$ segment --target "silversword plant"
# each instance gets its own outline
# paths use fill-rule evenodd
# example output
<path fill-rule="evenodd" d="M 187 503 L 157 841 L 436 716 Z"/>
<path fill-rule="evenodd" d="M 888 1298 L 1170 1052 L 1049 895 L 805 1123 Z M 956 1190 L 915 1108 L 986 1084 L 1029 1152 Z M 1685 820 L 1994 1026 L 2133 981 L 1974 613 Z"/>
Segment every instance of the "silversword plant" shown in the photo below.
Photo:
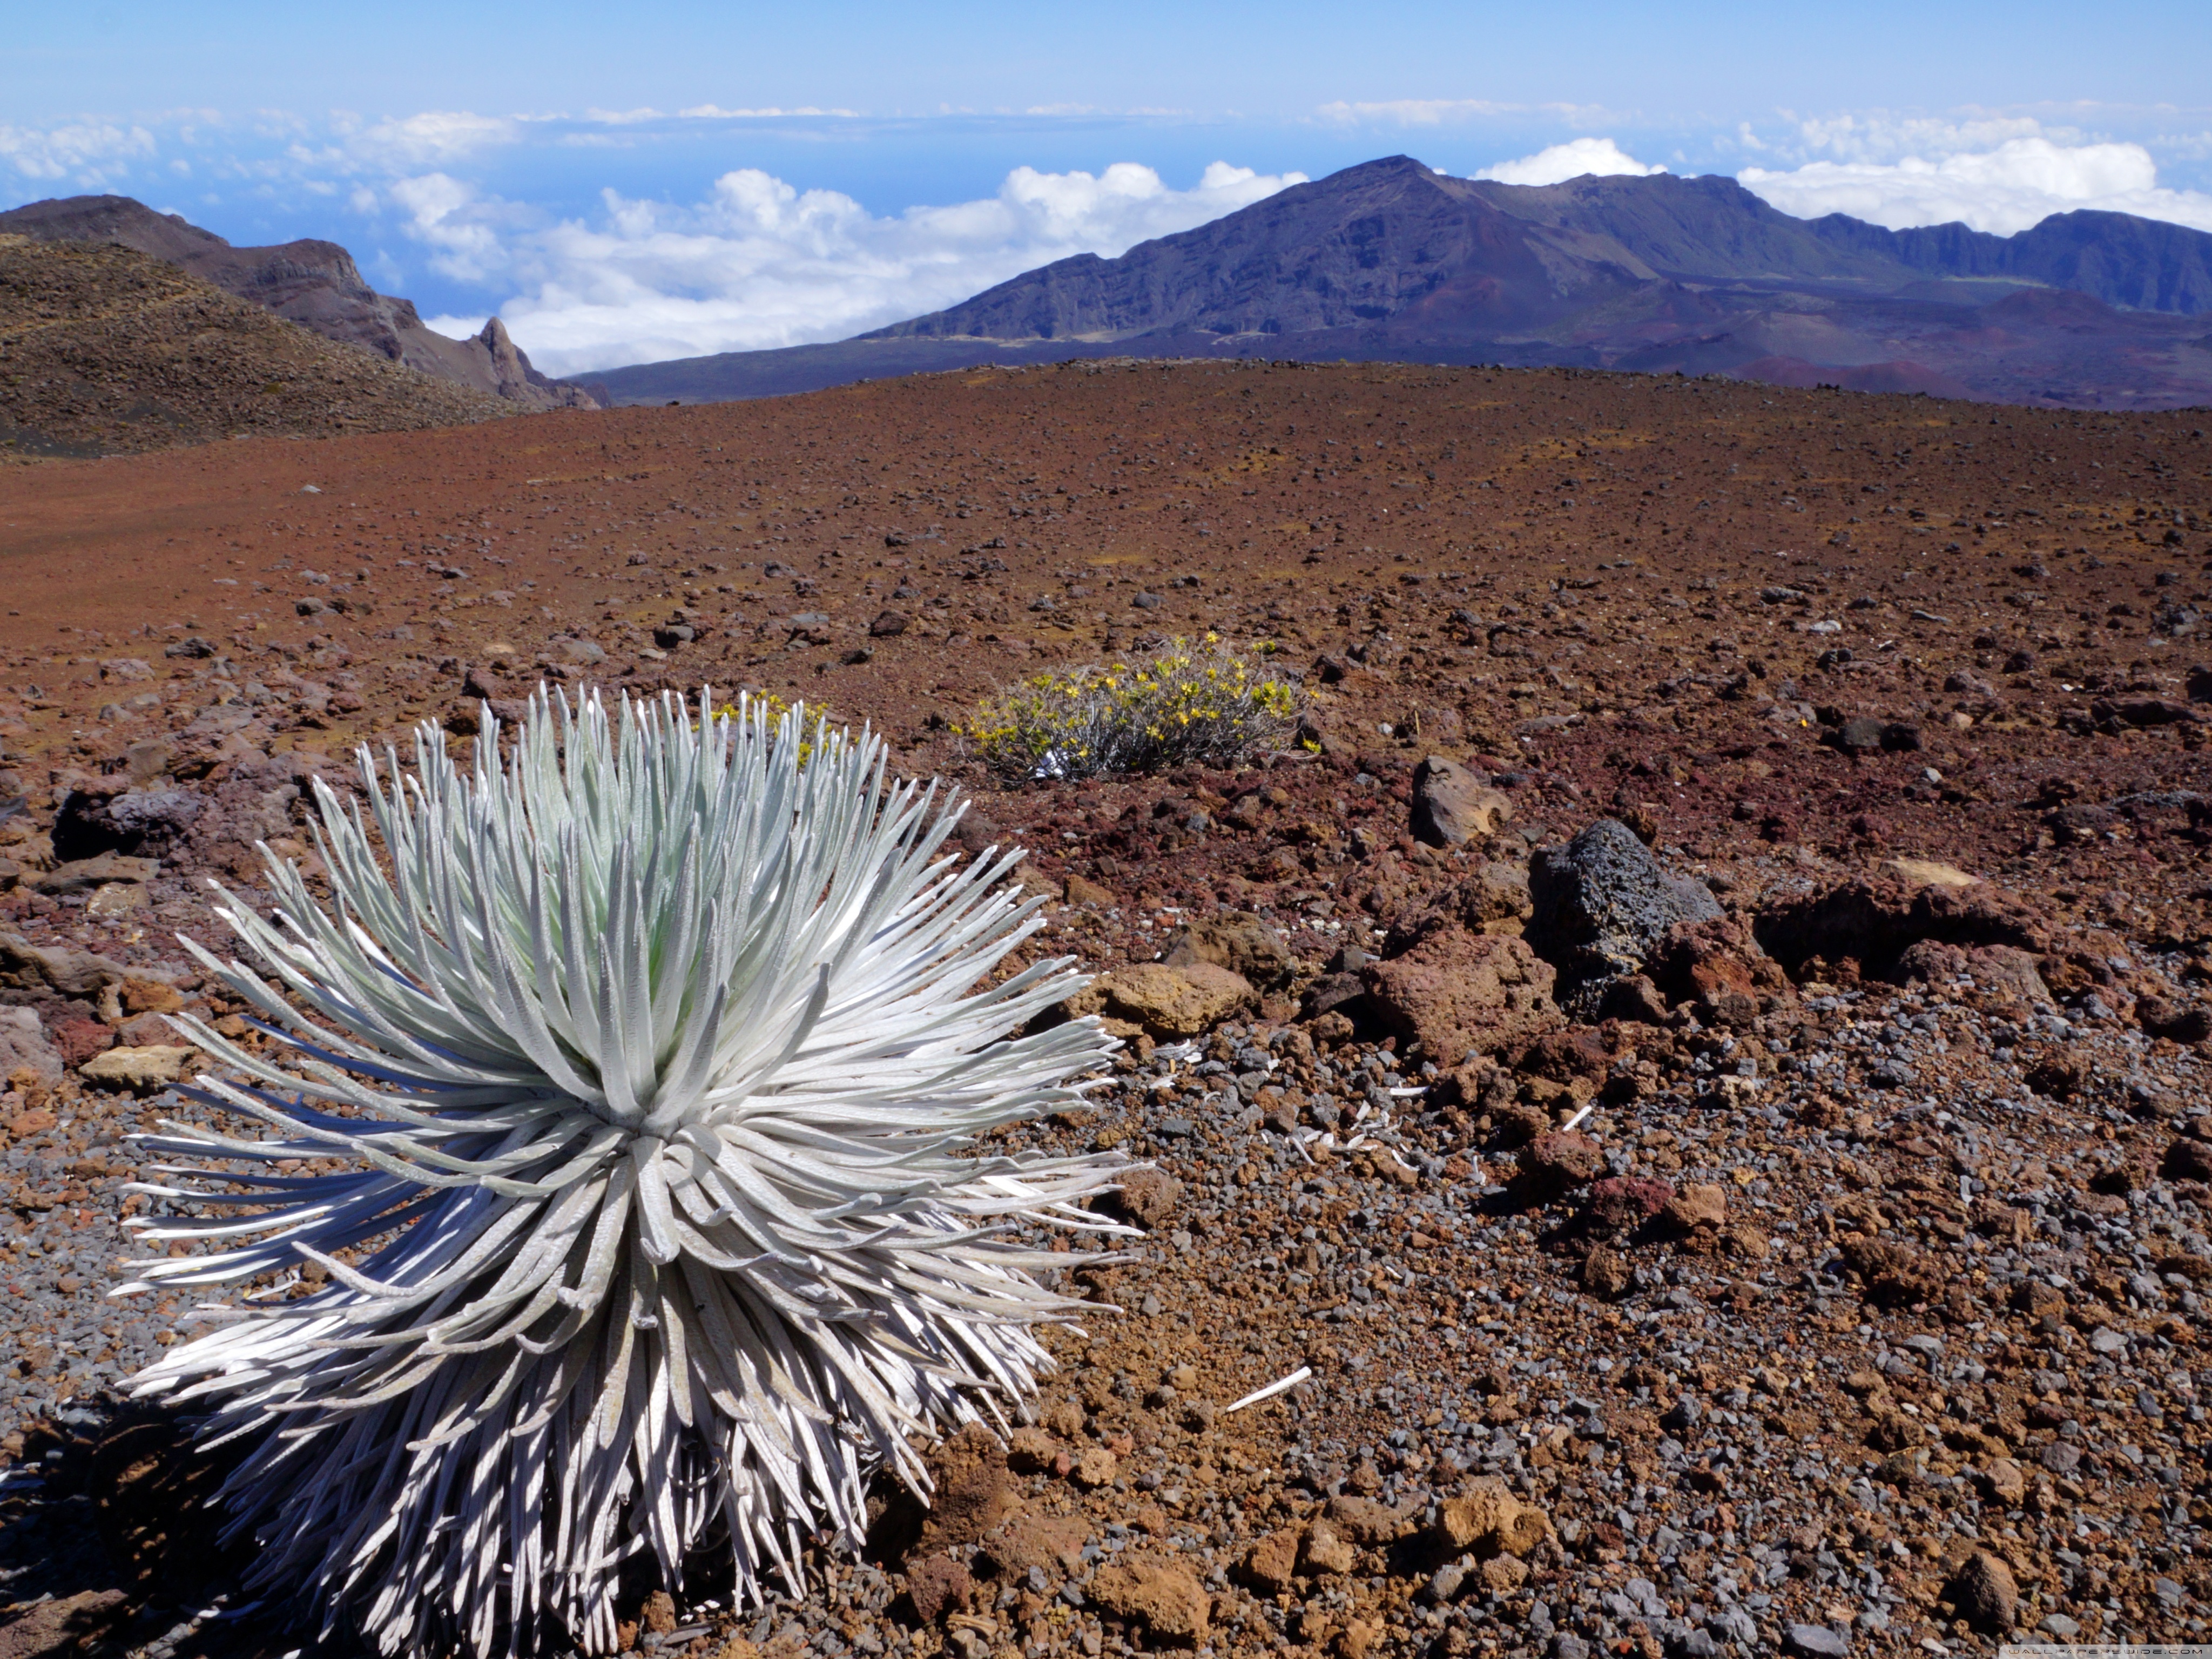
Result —
<path fill-rule="evenodd" d="M 692 1590 L 748 1602 L 813 1539 L 857 1547 L 875 1470 L 926 1480 L 910 1442 L 1020 1400 L 1049 1362 L 1036 1329 L 1079 1307 L 1030 1276 L 1083 1258 L 1041 1253 L 1014 1235 L 1036 1222 L 1098 1227 L 1082 1201 L 1113 1183 L 1112 1160 L 976 1153 L 979 1134 L 1081 1101 L 1079 1081 L 1113 1047 L 1091 1021 L 1011 1036 L 1082 982 L 1064 959 L 989 979 L 1039 919 L 1004 878 L 1016 856 L 939 857 L 957 812 L 939 787 L 890 781 L 883 744 L 747 704 L 696 719 L 682 701 L 569 703 L 538 694 L 504 764 L 490 714 L 465 774 L 425 726 L 410 775 L 362 751 L 364 793 L 390 873 L 362 814 L 317 784 L 329 903 L 270 854 L 274 921 L 225 892 L 217 910 L 268 975 L 191 947 L 274 1039 L 257 1053 L 180 1020 L 229 1076 L 203 1076 L 198 1097 L 260 1125 L 238 1135 L 173 1122 L 144 1144 L 161 1157 L 141 1237 L 188 1251 L 138 1262 L 130 1291 L 257 1285 L 208 1311 L 219 1326 L 139 1373 L 134 1389 L 205 1415 L 207 1439 L 246 1444 L 222 1492 L 230 1533 L 258 1540 L 253 1588 L 302 1597 L 329 1632 L 356 1626 L 387 1655 L 526 1650 L 556 1640 L 611 1652 L 616 1581 L 625 1557 L 646 1550 L 678 1588 L 687 1553 L 726 1544 L 735 1578 Z"/>

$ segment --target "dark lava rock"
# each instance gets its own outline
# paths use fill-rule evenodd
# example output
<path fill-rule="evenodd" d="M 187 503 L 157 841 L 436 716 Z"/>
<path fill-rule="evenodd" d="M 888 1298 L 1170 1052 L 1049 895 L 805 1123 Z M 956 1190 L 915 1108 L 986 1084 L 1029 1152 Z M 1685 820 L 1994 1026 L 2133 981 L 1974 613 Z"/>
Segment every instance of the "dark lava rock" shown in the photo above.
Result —
<path fill-rule="evenodd" d="M 1704 884 L 1667 872 L 1631 829 L 1608 817 L 1589 826 L 1563 848 L 1539 849 L 1530 862 L 1529 885 L 1532 913 L 1523 935 L 1534 950 L 1559 969 L 1564 981 L 1573 988 L 1638 972 L 1652 948 L 1675 926 L 1719 918 L 1723 911 Z"/>
<path fill-rule="evenodd" d="M 2018 1586 L 2008 1565 L 1985 1550 L 1974 1550 L 1955 1571 L 1948 1584 L 1948 1593 L 1960 1616 L 1978 1632 L 1993 1635 L 2011 1630 L 2016 1620 Z"/>
<path fill-rule="evenodd" d="M 1899 878 L 1887 876 L 1852 880 L 1804 895 L 1785 897 L 1760 909 L 1753 927 L 1759 945 L 1796 975 L 1815 957 L 1832 965 L 1849 957 L 1870 975 L 1893 980 L 1906 949 L 1923 939 L 1934 939 L 1963 947 L 2002 945 L 2043 952 L 2052 945 L 2048 923 L 2022 900 L 1979 882 L 1966 887 L 1928 884 L 1915 887 Z"/>
<path fill-rule="evenodd" d="M 2185 1043 L 2202 1042 L 2212 1037 L 2212 1010 L 2199 1005 L 2185 1004 L 2154 995 L 2142 998 L 2136 1004 L 2136 1018 L 2142 1029 L 2152 1036 Z"/>
<path fill-rule="evenodd" d="M 2100 698 L 2091 703 L 2092 718 L 2100 725 L 2109 722 L 2129 726 L 2143 727 L 2198 722 L 2203 717 L 2187 703 L 2167 699 L 2146 697 L 2117 700 Z"/>
<path fill-rule="evenodd" d="M 1314 1019 L 1339 1011 L 1357 1022 L 1364 1016 L 1372 1017 L 1372 1004 L 1369 1001 L 1365 980 L 1357 971 L 1325 974 L 1307 988 L 1302 1000 L 1302 1014 L 1304 1018 Z"/>
<path fill-rule="evenodd" d="M 885 608 L 870 623 L 868 632 L 872 637 L 879 638 L 896 637 L 904 634 L 909 625 L 909 618 L 903 613 L 894 609 Z"/>
<path fill-rule="evenodd" d="M 2212 1182 L 2212 1143 L 2189 1138 L 2179 1138 L 2168 1146 L 2161 1163 L 2161 1171 L 2168 1179 Z"/>
<path fill-rule="evenodd" d="M 1830 733 L 1826 740 L 1846 754 L 1857 755 L 1881 752 L 1907 752 L 1918 750 L 1924 745 L 1921 728 L 1913 722 L 1884 721 L 1868 717 L 1857 717 L 1844 721 Z"/>
<path fill-rule="evenodd" d="M 1830 739 L 1833 745 L 1847 753 L 1855 754 L 1878 752 L 1882 747 L 1882 722 L 1869 717 L 1858 717 L 1846 720 L 1835 729 Z"/>
<path fill-rule="evenodd" d="M 57 859 L 74 862 L 107 853 L 161 857 L 179 843 L 204 809 L 201 797 L 184 790 L 125 791 L 112 794 L 78 789 L 65 796 L 52 833 Z"/>

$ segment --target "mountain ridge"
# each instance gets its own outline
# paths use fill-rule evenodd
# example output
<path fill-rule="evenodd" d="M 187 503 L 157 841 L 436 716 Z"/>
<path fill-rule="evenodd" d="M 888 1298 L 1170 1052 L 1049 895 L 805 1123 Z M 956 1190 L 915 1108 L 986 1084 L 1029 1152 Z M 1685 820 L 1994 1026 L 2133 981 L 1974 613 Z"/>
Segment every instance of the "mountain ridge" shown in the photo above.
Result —
<path fill-rule="evenodd" d="M 1539 187 L 1453 178 L 1399 155 L 1286 189 L 1209 224 L 1139 244 L 1115 258 L 1079 254 L 1023 273 L 951 307 L 830 344 L 685 359 L 599 372 L 587 378 L 617 404 L 772 394 L 930 368 L 1103 355 L 1352 358 L 1759 374 L 1778 363 L 1792 384 L 1911 386 L 1942 395 L 2081 406 L 2170 406 L 2212 401 L 2212 361 L 2191 317 L 2212 309 L 2212 234 L 2130 216 L 2086 211 L 2058 215 L 2008 238 L 1954 224 L 1896 232 L 1838 215 L 1798 220 L 1724 176 L 1589 176 Z M 2068 313 L 1999 305 L 2011 295 L 2066 291 L 2093 308 Z"/>
<path fill-rule="evenodd" d="M 83 457 L 125 453 L 226 438 L 324 436 L 472 423 L 526 412 L 516 402 L 422 373 L 351 343 L 331 340 L 153 255 L 114 241 L 40 240 L 0 231 L 0 457 Z"/>
<path fill-rule="evenodd" d="M 2212 234 L 2108 212 L 2057 215 L 2011 238 L 1949 224 L 1899 233 L 1836 214 L 1806 221 L 1784 214 L 1731 179 L 1716 175 L 1586 176 L 1547 186 L 1520 186 L 1440 175 L 1409 156 L 1391 156 L 1287 189 L 1220 221 L 1137 245 L 1114 260 L 1077 255 L 1012 278 L 956 306 L 856 337 L 862 339 L 961 336 L 1005 340 L 1134 334 L 1164 326 L 1194 326 L 1216 332 L 1288 332 L 1382 320 L 1425 303 L 1450 286 L 1449 244 L 1488 256 L 1467 299 L 1477 311 L 1507 307 L 1523 323 L 1565 314 L 1616 288 L 1656 282 L 1807 283 L 1892 295 L 1925 277 L 1996 280 L 2082 291 L 2117 308 L 2191 314 L 2212 309 Z M 1248 256 L 1284 246 L 1304 252 L 1286 286 L 1276 264 L 1278 297 L 1300 305 L 1296 314 L 1231 318 L 1261 273 Z M 1212 319 L 1163 281 L 1165 270 L 1195 263 L 1214 270 L 1230 253 L 1231 290 L 1212 296 Z M 1133 315 L 1131 303 L 1181 300 L 1180 310 Z M 1340 246 L 1350 263 L 1320 257 Z M 1364 284 L 1357 272 L 1382 272 Z"/>
<path fill-rule="evenodd" d="M 495 316 L 470 340 L 455 340 L 427 328 L 411 300 L 377 293 L 367 282 L 347 248 L 322 239 L 302 239 L 280 245 L 240 247 L 176 215 L 160 213 L 130 197 L 102 195 L 44 199 L 0 213 L 0 231 L 50 243 L 115 243 L 145 253 L 335 342 L 364 347 L 390 362 L 532 409 L 598 406 L 589 392 L 546 376 L 531 366 Z"/>

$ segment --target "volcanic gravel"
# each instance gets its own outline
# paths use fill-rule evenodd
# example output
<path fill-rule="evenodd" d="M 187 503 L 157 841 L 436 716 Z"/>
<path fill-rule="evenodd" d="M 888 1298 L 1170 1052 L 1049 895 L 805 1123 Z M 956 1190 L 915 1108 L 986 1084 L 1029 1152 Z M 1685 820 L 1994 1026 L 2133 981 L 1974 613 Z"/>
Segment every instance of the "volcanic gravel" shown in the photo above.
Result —
<path fill-rule="evenodd" d="M 928 1524 L 888 1494 L 872 1554 L 763 1613 L 636 1591 L 637 1646 L 702 1654 L 1248 1652 L 1511 1654 L 1984 1651 L 2001 1638 L 2202 1640 L 2207 1588 L 2204 1325 L 2208 934 L 2199 647 L 2208 448 L 2193 416 L 2106 417 L 1564 373 L 1094 365 L 867 386 L 769 404 L 530 417 L 463 431 L 216 449 L 0 473 L 10 589 L 0 740 L 26 810 L 0 827 L 0 1000 L 29 1012 L 6 1097 L 0 1559 L 8 1651 L 286 1652 L 301 1633 L 230 1608 L 190 1470 L 111 1390 L 185 1325 L 179 1299 L 114 1301 L 132 1129 L 195 1109 L 106 1054 L 162 1046 L 161 1008 L 223 1016 L 170 937 L 217 938 L 196 880 L 253 884 L 252 840 L 305 858 L 303 783 L 355 738 L 518 697 L 541 678 L 653 689 L 708 679 L 803 695 L 889 732 L 906 768 L 963 777 L 976 793 L 962 851 L 1018 838 L 1048 924 L 1024 955 L 1071 953 L 1120 981 L 1142 963 L 1231 959 L 1246 985 L 1196 1033 L 1139 1028 L 1086 1110 L 1003 1136 L 1012 1146 L 1121 1146 L 1156 1165 L 1119 1203 L 1142 1236 L 1065 1282 L 1100 1305 L 1006 1449 L 949 1442 Z M 1308 698 L 1302 738 L 1237 769 L 998 790 L 947 730 L 988 685 L 1205 627 L 1274 643 Z M 1432 1018 L 1392 965 L 1518 946 L 1530 858 L 1614 817 L 1724 913 L 1675 927 L 1641 966 L 1500 1046 Z M 1445 847 L 1412 839 L 1417 764 L 1434 752 L 1505 803 L 1489 836 Z M 1232 1413 L 1231 1402 L 1304 1368 L 1294 1387 Z"/>

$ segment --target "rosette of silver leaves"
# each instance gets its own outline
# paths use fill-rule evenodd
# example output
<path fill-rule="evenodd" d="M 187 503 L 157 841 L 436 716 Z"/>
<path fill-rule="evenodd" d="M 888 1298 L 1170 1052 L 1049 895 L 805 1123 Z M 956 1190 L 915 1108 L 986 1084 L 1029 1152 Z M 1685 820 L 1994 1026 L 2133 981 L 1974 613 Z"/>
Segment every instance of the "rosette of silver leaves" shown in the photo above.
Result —
<path fill-rule="evenodd" d="M 1049 1361 L 1035 1328 L 1079 1307 L 1030 1275 L 1085 1258 L 1043 1253 L 1016 1235 L 1040 1222 L 1101 1229 L 1082 1202 L 1113 1184 L 1115 1159 L 976 1153 L 983 1133 L 1072 1105 L 1114 1043 L 1090 1020 L 1014 1036 L 1082 981 L 1065 958 L 991 976 L 1041 921 L 1006 875 L 1018 853 L 957 861 L 939 854 L 958 811 L 940 786 L 890 781 L 883 744 L 750 702 L 554 701 L 538 693 L 504 761 L 490 712 L 465 773 L 423 726 L 411 775 L 361 751 L 366 816 L 317 783 L 329 902 L 270 854 L 273 921 L 226 892 L 217 909 L 264 971 L 192 950 L 274 1040 L 252 1053 L 189 1018 L 178 1022 L 220 1065 L 191 1092 L 247 1122 L 236 1135 L 173 1121 L 143 1144 L 158 1156 L 140 1237 L 207 1248 L 138 1262 L 125 1291 L 237 1285 L 211 1333 L 170 1351 L 131 1385 L 202 1417 L 204 1441 L 246 1443 L 222 1490 L 229 1531 L 258 1542 L 252 1587 L 301 1599 L 329 1632 L 351 1626 L 392 1656 L 616 1648 L 615 1583 L 626 1556 L 649 1550 L 672 1589 L 692 1551 L 726 1547 L 734 1577 L 690 1591 L 752 1601 L 771 1568 L 792 1581 L 809 1539 L 854 1549 L 866 1529 L 865 1486 L 882 1465 L 922 1482 L 913 1442 L 1022 1400 Z"/>

